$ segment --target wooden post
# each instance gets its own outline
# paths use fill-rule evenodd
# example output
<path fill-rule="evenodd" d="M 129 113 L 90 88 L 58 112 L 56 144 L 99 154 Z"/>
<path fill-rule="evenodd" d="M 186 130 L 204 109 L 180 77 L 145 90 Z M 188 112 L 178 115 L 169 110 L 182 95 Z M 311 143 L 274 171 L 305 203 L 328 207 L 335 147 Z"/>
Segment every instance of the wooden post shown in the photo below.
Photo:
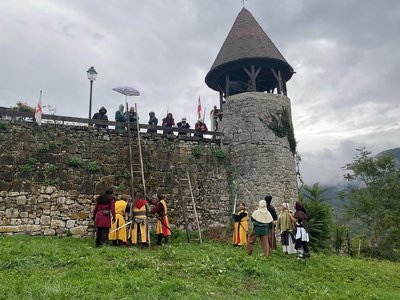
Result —
<path fill-rule="evenodd" d="M 226 80 L 225 93 L 225 97 L 226 99 L 229 95 L 230 81 L 230 80 L 228 72 L 226 75 Z"/>
<path fill-rule="evenodd" d="M 285 96 L 287 96 L 287 90 L 286 81 L 284 80 L 282 80 L 283 86 L 283 91 Z"/>
<path fill-rule="evenodd" d="M 251 65 L 251 77 L 252 87 L 252 91 L 255 92 L 256 90 L 256 77 L 255 66 L 253 65 Z"/>
<path fill-rule="evenodd" d="M 224 111 L 223 110 L 223 94 L 221 90 L 219 93 L 219 100 L 220 112 Z"/>
<path fill-rule="evenodd" d="M 142 152 L 140 134 L 139 121 L 138 114 L 137 105 L 135 102 L 135 109 L 137 120 L 137 130 L 138 140 L 139 152 L 141 168 L 141 174 L 142 178 L 143 190 L 144 195 L 146 195 L 146 188 L 144 174 L 144 169 L 143 165 Z"/>
<path fill-rule="evenodd" d="M 126 98 L 126 102 L 127 120 L 127 127 L 129 151 L 130 164 L 131 184 L 131 191 L 132 203 L 134 200 L 134 191 L 133 172 L 133 161 L 132 148 L 132 144 L 130 136 L 131 135 L 130 128 L 129 111 L 127 99 L 127 95 Z"/>

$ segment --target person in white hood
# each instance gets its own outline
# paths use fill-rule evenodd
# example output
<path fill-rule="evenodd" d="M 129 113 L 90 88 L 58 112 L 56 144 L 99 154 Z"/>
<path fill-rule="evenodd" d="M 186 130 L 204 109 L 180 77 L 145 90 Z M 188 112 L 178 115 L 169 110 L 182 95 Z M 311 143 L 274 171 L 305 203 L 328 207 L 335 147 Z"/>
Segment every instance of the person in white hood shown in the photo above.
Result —
<path fill-rule="evenodd" d="M 253 223 L 253 230 L 248 239 L 247 250 L 248 255 L 251 255 L 253 251 L 255 241 L 257 236 L 260 238 L 261 243 L 264 255 L 265 256 L 269 256 L 270 249 L 269 246 L 268 235 L 273 219 L 270 213 L 267 208 L 266 201 L 264 200 L 259 201 L 259 206 L 257 210 L 252 213 L 251 219 Z"/>

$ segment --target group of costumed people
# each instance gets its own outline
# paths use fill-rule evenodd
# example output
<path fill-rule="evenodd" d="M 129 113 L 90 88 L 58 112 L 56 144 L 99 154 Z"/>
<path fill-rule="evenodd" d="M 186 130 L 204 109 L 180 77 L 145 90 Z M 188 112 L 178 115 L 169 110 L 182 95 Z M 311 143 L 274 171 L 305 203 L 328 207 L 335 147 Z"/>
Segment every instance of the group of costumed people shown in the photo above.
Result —
<path fill-rule="evenodd" d="M 274 208 L 271 204 L 273 196 L 267 195 L 264 200 L 259 201 L 258 209 L 254 211 L 250 217 L 253 225 L 253 229 L 249 234 L 249 215 L 244 202 L 239 203 L 238 211 L 232 215 L 234 221 L 233 240 L 233 245 L 246 247 L 248 255 L 252 255 L 254 246 L 257 236 L 260 240 L 262 249 L 264 256 L 270 256 L 270 250 L 277 250 L 275 230 L 280 232 L 282 248 L 284 253 L 289 254 L 297 253 L 298 259 L 305 259 L 310 257 L 308 244 L 309 240 L 308 227 L 307 219 L 308 219 L 304 204 L 298 201 L 295 204 L 295 210 L 294 215 L 290 210 L 289 203 L 282 203 L 282 211 L 278 216 Z"/>
<path fill-rule="evenodd" d="M 158 194 L 156 198 L 146 198 L 140 193 L 135 194 L 136 201 L 128 203 L 129 197 L 125 195 L 119 195 L 115 200 L 113 188 L 109 188 L 101 195 L 96 198 L 96 204 L 93 210 L 93 217 L 96 227 L 96 247 L 106 244 L 109 240 L 114 245 L 134 245 L 149 246 L 150 242 L 149 227 L 149 216 L 154 215 L 157 219 L 155 228 L 157 236 L 157 244 L 161 245 L 163 239 L 166 244 L 171 233 L 169 226 L 167 202 L 163 194 Z"/>

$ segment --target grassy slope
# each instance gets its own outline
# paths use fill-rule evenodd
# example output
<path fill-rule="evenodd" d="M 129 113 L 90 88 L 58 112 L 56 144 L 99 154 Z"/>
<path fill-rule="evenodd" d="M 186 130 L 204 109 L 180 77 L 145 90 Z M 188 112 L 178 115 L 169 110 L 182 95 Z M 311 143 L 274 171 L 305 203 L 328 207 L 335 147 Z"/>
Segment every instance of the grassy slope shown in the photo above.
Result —
<path fill-rule="evenodd" d="M 188 244 L 181 238 L 174 240 L 170 246 L 147 249 L 104 247 L 99 249 L 93 247 L 93 239 L 18 236 L 2 237 L 0 239 L 0 299 L 191 299 L 375 299 L 400 299 L 400 264 L 383 261 L 377 261 L 313 254 L 311 260 L 305 262 L 296 260 L 294 256 L 286 256 L 280 252 L 275 252 L 268 259 L 260 256 L 261 251 L 257 247 L 253 256 L 246 256 L 243 249 L 234 248 L 229 245 L 207 242 L 202 245 Z"/>

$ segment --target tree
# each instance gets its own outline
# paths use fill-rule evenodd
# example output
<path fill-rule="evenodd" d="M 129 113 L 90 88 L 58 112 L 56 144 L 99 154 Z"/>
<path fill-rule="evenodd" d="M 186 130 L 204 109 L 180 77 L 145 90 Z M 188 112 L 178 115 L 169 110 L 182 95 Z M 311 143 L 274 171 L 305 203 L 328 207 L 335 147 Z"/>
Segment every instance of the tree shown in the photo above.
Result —
<path fill-rule="evenodd" d="M 310 241 L 310 245 L 313 249 L 317 251 L 328 248 L 330 245 L 331 236 L 332 218 L 332 209 L 330 205 L 323 202 L 327 200 L 326 192 L 328 191 L 328 188 L 322 188 L 318 182 L 310 186 L 306 185 L 304 186 L 302 195 L 304 199 L 305 207 L 307 212 L 308 218 Z"/>
<path fill-rule="evenodd" d="M 357 149 L 357 152 L 351 163 L 345 165 L 344 169 L 349 172 L 344 177 L 350 182 L 354 183 L 344 194 L 347 198 L 346 211 L 349 216 L 360 220 L 366 227 L 368 231 L 371 243 L 374 247 L 391 248 L 400 246 L 400 241 L 399 237 L 400 231 L 400 170 L 395 168 L 395 161 L 391 155 L 383 155 L 379 157 L 371 157 L 371 152 L 363 149 Z"/>

